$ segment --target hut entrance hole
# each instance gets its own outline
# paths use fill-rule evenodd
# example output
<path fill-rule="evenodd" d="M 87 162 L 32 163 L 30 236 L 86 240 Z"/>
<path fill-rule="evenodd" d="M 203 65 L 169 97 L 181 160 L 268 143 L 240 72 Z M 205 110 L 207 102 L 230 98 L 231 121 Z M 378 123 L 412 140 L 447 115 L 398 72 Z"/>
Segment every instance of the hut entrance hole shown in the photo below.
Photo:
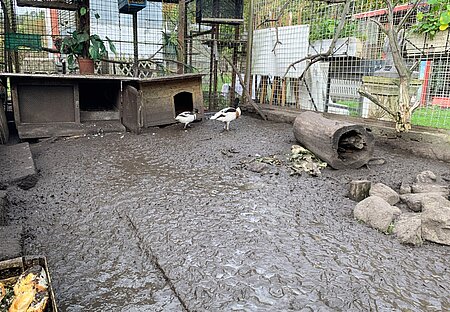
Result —
<path fill-rule="evenodd" d="M 356 130 L 352 130 L 345 133 L 339 138 L 338 147 L 338 157 L 344 161 L 348 161 L 352 162 L 357 160 L 362 154 L 367 152 L 366 143 L 364 136 Z"/>
<path fill-rule="evenodd" d="M 174 96 L 174 98 L 175 116 L 185 111 L 193 111 L 194 107 L 193 106 L 193 98 L 192 93 L 188 92 L 180 92 Z"/>

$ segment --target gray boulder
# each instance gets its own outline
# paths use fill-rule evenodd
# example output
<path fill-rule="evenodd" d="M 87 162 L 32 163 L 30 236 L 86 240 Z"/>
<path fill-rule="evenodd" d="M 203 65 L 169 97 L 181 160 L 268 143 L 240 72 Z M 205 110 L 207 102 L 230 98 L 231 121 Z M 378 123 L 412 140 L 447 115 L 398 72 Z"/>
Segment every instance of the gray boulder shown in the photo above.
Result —
<path fill-rule="evenodd" d="M 415 246 L 419 246 L 423 244 L 422 231 L 422 222 L 420 214 L 410 213 L 406 213 L 401 215 L 395 223 L 394 228 L 394 233 L 398 239 L 402 244 L 412 245 Z"/>
<path fill-rule="evenodd" d="M 415 179 L 415 183 L 423 183 L 427 184 L 434 183 L 438 182 L 438 178 L 432 171 L 426 170 L 428 171 L 424 171 L 418 174 Z"/>
<path fill-rule="evenodd" d="M 382 198 L 377 196 L 370 196 L 357 204 L 354 209 L 354 216 L 355 218 L 364 222 L 373 228 L 374 228 L 386 233 L 394 219 L 402 213 L 399 208 L 392 206 L 386 201 Z"/>
<path fill-rule="evenodd" d="M 398 194 L 393 189 L 386 185 L 382 183 L 377 183 L 373 185 L 372 185 L 370 190 L 369 193 L 370 196 L 377 196 L 382 198 L 391 205 L 394 205 L 399 202 L 400 199 Z"/>
<path fill-rule="evenodd" d="M 446 245 L 450 245 L 450 201 L 443 198 L 438 200 L 430 202 L 424 203 L 423 207 L 423 211 L 421 215 L 422 225 L 422 235 L 423 239 L 437 243 Z"/>
<path fill-rule="evenodd" d="M 441 193 L 443 197 L 447 197 L 449 195 L 449 191 L 448 186 L 444 185 L 437 184 L 423 183 L 414 183 L 411 187 L 412 192 L 415 193 Z"/>
<path fill-rule="evenodd" d="M 406 182 L 407 181 L 402 181 L 400 186 L 399 193 L 400 194 L 406 194 L 411 193 L 411 187 L 410 183 Z"/>
<path fill-rule="evenodd" d="M 416 194 L 406 194 L 400 195 L 400 197 L 401 201 L 405 203 L 408 207 L 410 209 L 415 212 L 421 212 L 423 209 L 424 204 L 430 203 L 442 200 L 446 198 L 444 198 L 442 193 L 418 193 Z"/>

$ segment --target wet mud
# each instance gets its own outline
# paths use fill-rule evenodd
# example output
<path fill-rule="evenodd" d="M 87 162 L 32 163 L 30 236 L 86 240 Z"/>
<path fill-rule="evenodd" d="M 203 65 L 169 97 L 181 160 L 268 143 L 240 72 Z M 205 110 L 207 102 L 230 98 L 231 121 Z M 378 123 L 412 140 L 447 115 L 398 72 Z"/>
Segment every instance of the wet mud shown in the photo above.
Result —
<path fill-rule="evenodd" d="M 35 187 L 27 191 L 12 189 L 9 197 L 13 204 L 11 216 L 16 223 L 23 223 L 27 233 L 24 245 L 27 254 L 42 254 L 47 256 L 56 297 L 61 311 L 383 311 L 450 311 L 450 288 L 450 248 L 429 243 L 419 248 L 403 246 L 394 238 L 370 229 L 352 218 L 353 202 L 345 197 L 349 181 L 356 179 L 367 179 L 397 188 L 402 179 L 411 179 L 423 169 L 449 175 L 448 164 L 376 147 L 374 157 L 385 158 L 386 164 L 348 170 L 323 169 L 321 177 L 291 176 L 285 168 L 275 167 L 267 175 L 245 170 L 239 164 L 257 155 L 287 155 L 295 142 L 291 125 L 266 122 L 246 116 L 231 124 L 231 132 L 223 132 L 221 123 L 209 120 L 194 124 L 187 132 L 179 125 L 151 129 L 140 135 L 121 133 L 42 141 L 31 146 L 40 178 Z"/>

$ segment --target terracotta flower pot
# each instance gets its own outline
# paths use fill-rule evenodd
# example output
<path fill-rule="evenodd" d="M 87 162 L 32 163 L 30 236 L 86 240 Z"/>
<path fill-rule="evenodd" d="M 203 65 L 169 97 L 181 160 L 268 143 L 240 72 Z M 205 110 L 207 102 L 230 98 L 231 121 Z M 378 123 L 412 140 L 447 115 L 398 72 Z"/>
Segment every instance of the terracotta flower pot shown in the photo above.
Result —
<path fill-rule="evenodd" d="M 94 74 L 94 62 L 92 59 L 84 58 L 80 58 L 78 59 L 79 67 L 79 73 L 85 75 Z"/>

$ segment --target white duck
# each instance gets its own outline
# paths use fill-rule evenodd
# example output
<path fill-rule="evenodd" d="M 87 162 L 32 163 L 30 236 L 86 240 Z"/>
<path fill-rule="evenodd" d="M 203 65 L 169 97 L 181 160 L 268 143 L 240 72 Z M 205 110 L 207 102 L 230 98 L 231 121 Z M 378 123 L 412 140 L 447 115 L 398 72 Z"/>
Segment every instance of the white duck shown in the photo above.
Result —
<path fill-rule="evenodd" d="M 193 122 L 197 117 L 198 109 L 195 109 L 194 112 L 186 111 L 179 114 L 175 117 L 176 120 L 181 123 L 184 123 L 184 128 L 185 130 L 189 123 Z"/>
<path fill-rule="evenodd" d="M 239 106 L 239 98 L 236 98 L 234 102 L 234 107 L 231 107 L 225 108 L 218 112 L 209 119 L 216 120 L 218 120 L 223 122 L 227 124 L 224 127 L 225 130 L 229 131 L 229 126 L 230 122 L 240 117 L 241 115 L 241 109 L 237 106 Z"/>

